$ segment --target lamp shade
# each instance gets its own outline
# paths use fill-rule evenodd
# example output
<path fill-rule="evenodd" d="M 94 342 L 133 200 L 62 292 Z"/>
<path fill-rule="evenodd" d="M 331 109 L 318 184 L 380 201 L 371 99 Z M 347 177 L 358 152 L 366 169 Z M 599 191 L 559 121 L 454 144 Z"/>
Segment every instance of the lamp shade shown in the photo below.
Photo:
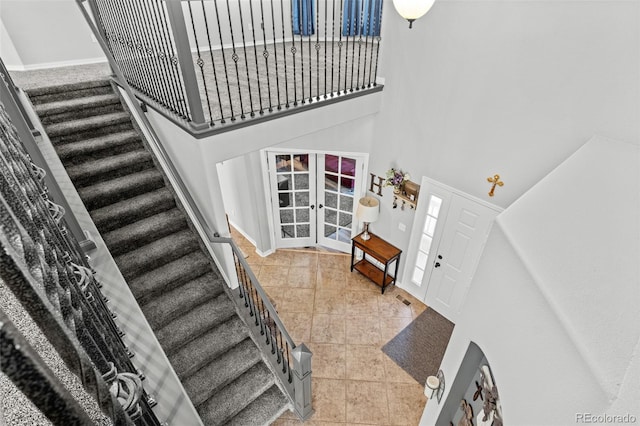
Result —
<path fill-rule="evenodd" d="M 436 0 L 393 0 L 394 6 L 399 15 L 410 22 L 410 23 L 419 18 L 428 12 L 433 5 Z"/>
<path fill-rule="evenodd" d="M 356 212 L 356 216 L 360 221 L 370 223 L 374 222 L 378 219 L 379 213 L 379 202 L 376 198 L 367 196 L 360 199 L 358 205 Z"/>

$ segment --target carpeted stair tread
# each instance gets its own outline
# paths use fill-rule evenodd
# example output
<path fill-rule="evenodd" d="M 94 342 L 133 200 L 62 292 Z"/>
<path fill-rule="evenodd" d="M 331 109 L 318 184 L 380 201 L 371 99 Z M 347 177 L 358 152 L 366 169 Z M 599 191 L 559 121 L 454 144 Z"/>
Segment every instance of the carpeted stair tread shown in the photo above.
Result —
<path fill-rule="evenodd" d="M 234 315 L 229 320 L 196 339 L 183 346 L 179 351 L 169 356 L 169 358 L 178 376 L 182 379 L 186 378 L 192 375 L 204 366 L 230 349 L 249 336 L 246 326 L 238 316 Z"/>
<path fill-rule="evenodd" d="M 57 146 L 56 151 L 63 162 L 68 162 L 75 163 L 78 157 L 82 158 L 88 156 L 96 158 L 110 155 L 114 153 L 126 152 L 127 148 L 124 148 L 128 145 L 132 146 L 129 150 L 137 149 L 143 146 L 138 134 L 134 129 L 125 131 L 70 143 Z"/>
<path fill-rule="evenodd" d="M 175 201 L 173 195 L 167 187 L 162 187 L 157 190 L 145 193 L 92 211 L 91 216 L 98 229 L 103 233 L 113 230 L 121 226 L 125 226 L 136 221 L 156 214 L 171 209 L 175 207 Z"/>
<path fill-rule="evenodd" d="M 187 223 L 184 215 L 179 209 L 175 208 L 146 218 L 114 230 L 103 235 L 103 238 L 112 255 L 118 255 L 135 249 L 163 237 L 181 230 L 187 228 Z"/>
<path fill-rule="evenodd" d="M 284 396 L 281 390 L 274 384 L 266 391 L 252 402 L 229 421 L 225 423 L 228 426 L 251 426 L 268 425 L 272 423 L 285 411 L 290 403 L 288 399 Z"/>
<path fill-rule="evenodd" d="M 152 299 L 141 307 L 152 329 L 156 330 L 161 328 L 178 318 L 179 316 L 201 304 L 220 295 L 224 290 L 222 280 L 210 271 L 172 290 L 163 293 Z"/>
<path fill-rule="evenodd" d="M 70 99 L 74 98 L 99 95 L 100 94 L 114 93 L 109 80 L 104 79 L 91 81 L 75 83 L 29 89 L 27 92 L 29 97 L 34 105 L 58 101 L 64 99 Z"/>
<path fill-rule="evenodd" d="M 76 187 L 80 187 L 85 186 L 90 183 L 96 183 L 107 178 L 111 179 L 147 169 L 153 167 L 153 162 L 151 154 L 143 149 L 133 151 L 85 162 L 67 168 L 67 172 Z"/>
<path fill-rule="evenodd" d="M 189 310 L 184 310 L 183 315 L 156 331 L 156 335 L 164 350 L 169 356 L 177 351 L 209 330 L 223 323 L 236 314 L 235 306 L 226 294 L 221 294 L 214 298 Z"/>
<path fill-rule="evenodd" d="M 209 425 L 219 425 L 224 424 L 230 420 L 260 395 L 269 389 L 274 383 L 274 378 L 270 370 L 261 362 L 254 366 L 198 407 L 197 408 L 204 424 Z"/>
<path fill-rule="evenodd" d="M 182 257 L 151 270 L 128 281 L 130 288 L 139 304 L 143 305 L 162 294 L 178 287 L 185 283 L 212 271 L 211 264 L 205 255 L 200 251 L 194 251 Z"/>
<path fill-rule="evenodd" d="M 46 126 L 46 130 L 49 137 L 53 140 L 62 136 L 75 134 L 90 131 L 96 132 L 96 128 L 105 127 L 118 124 L 126 123 L 130 123 L 130 118 L 128 112 L 120 111 L 107 114 L 89 117 L 73 120 L 57 123 L 50 124 Z"/>
<path fill-rule="evenodd" d="M 211 362 L 183 381 L 184 386 L 193 403 L 196 407 L 203 403 L 222 387 L 229 383 L 254 365 L 262 360 L 260 351 L 256 348 L 255 343 L 249 338 L 247 338 L 222 355 Z"/>
<path fill-rule="evenodd" d="M 94 185 L 78 188 L 78 192 L 85 205 L 89 211 L 115 203 L 125 199 L 134 197 L 143 193 L 161 188 L 164 184 L 163 178 L 161 173 L 154 169 L 149 169 L 143 171 L 116 178 L 108 181 L 100 182 Z"/>
<path fill-rule="evenodd" d="M 43 119 L 48 117 L 57 116 L 58 118 L 67 117 L 66 115 L 60 116 L 71 112 L 79 113 L 82 109 L 91 110 L 110 105 L 121 106 L 119 97 L 114 93 L 85 97 L 66 99 L 38 104 L 33 107 L 43 123 Z"/>
<path fill-rule="evenodd" d="M 200 247 L 196 238 L 190 229 L 187 229 L 159 239 L 137 249 L 116 257 L 115 261 L 126 280 L 130 280 L 134 278 L 199 249 Z"/>

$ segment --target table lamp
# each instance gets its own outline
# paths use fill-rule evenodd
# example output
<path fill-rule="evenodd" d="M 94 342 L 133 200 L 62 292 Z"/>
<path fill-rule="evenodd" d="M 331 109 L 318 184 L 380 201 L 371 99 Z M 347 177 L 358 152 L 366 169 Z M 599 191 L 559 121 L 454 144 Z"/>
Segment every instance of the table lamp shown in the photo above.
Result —
<path fill-rule="evenodd" d="M 356 216 L 360 221 L 364 222 L 364 230 L 363 234 L 361 238 L 364 240 L 369 240 L 371 237 L 368 231 L 368 227 L 370 223 L 374 222 L 378 219 L 379 211 L 379 201 L 373 197 L 367 196 L 360 199 L 358 205 L 356 212 Z"/>

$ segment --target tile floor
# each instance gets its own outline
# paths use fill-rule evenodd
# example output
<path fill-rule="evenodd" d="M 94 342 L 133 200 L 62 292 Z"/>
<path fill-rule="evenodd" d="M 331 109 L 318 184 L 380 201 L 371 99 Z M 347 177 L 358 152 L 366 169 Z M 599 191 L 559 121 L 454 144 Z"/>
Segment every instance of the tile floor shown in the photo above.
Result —
<path fill-rule="evenodd" d="M 350 273 L 350 255 L 313 250 L 280 250 L 264 258 L 255 253 L 255 247 L 238 232 L 232 229 L 232 236 L 246 255 L 246 259 L 268 294 L 273 300 L 284 324 L 296 343 L 304 342 L 312 352 L 313 382 L 312 386 L 314 414 L 305 424 L 314 425 L 356 424 L 361 425 L 418 425 L 426 402 L 423 387 L 382 352 L 380 348 L 397 334 L 427 307 L 403 290 L 392 286 L 382 296 L 380 288 L 355 271 Z M 277 426 L 300 424 L 293 413 L 288 412 L 275 422 Z M 397 294 L 412 302 L 408 306 L 398 299 Z"/>

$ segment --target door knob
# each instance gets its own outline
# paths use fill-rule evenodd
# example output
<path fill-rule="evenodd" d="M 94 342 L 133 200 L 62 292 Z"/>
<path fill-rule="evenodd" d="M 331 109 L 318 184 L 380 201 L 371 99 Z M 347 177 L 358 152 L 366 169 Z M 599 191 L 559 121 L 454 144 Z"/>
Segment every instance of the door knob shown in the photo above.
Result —
<path fill-rule="evenodd" d="M 318 208 L 319 206 L 319 210 L 320 209 L 324 207 L 323 204 L 319 204 Z"/>
<path fill-rule="evenodd" d="M 434 266 L 436 268 L 440 267 L 442 265 L 438 262 L 436 262 Z"/>
<path fill-rule="evenodd" d="M 310 208 L 313 210 L 315 207 L 315 205 L 310 205 Z"/>
<path fill-rule="evenodd" d="M 442 256 L 440 255 L 437 256 L 438 259 L 442 259 Z"/>

